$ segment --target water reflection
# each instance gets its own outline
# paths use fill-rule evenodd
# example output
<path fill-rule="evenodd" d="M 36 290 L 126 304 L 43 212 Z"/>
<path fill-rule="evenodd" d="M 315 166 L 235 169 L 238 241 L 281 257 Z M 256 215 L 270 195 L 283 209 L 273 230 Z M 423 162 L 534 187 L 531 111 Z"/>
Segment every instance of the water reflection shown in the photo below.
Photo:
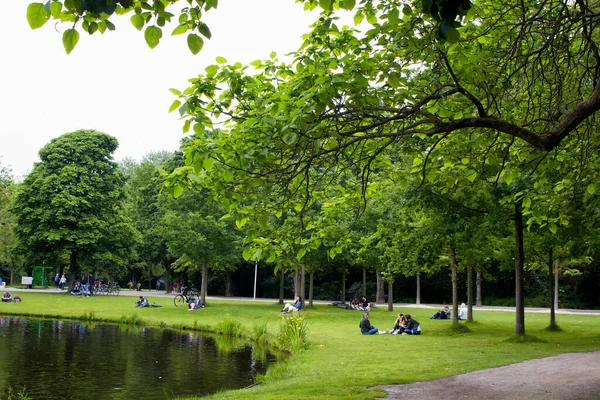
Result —
<path fill-rule="evenodd" d="M 219 347 L 214 339 L 193 333 L 151 328 L 63 321 L 0 317 L 0 398 L 6 398 L 9 388 L 16 392 L 25 387 L 27 395 L 35 400 L 76 399 L 142 399 L 146 400 L 169 399 L 177 396 L 210 394 L 222 389 L 242 388 L 254 383 L 256 375 L 264 373 L 268 365 L 275 361 L 275 357 L 263 349 L 254 349 L 245 342 L 219 338 Z"/>

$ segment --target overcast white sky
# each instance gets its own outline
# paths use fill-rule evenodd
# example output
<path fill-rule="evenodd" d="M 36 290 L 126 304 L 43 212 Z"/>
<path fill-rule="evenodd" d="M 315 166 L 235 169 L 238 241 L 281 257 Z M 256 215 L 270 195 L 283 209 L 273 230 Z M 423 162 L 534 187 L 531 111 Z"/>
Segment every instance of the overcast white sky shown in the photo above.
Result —
<path fill-rule="evenodd" d="M 168 26 L 159 46 L 152 50 L 148 48 L 141 33 L 131 26 L 128 18 L 114 20 L 118 30 L 103 35 L 82 33 L 78 44 L 70 55 L 66 55 L 61 42 L 61 33 L 67 26 L 55 26 L 51 20 L 43 28 L 32 31 L 26 21 L 27 0 L 3 1 L 3 15 L 7 16 L 0 26 L 0 164 L 11 168 L 15 177 L 20 178 L 29 172 L 38 159 L 38 151 L 53 138 L 78 129 L 95 129 L 114 136 L 119 140 L 119 148 L 115 154 L 116 161 L 129 157 L 139 160 L 151 151 L 177 150 L 182 134 L 178 113 L 168 113 L 168 108 L 175 98 L 167 89 L 187 87 L 187 79 L 200 73 L 220 55 L 230 62 L 239 61 L 243 63 L 265 58 L 274 50 L 281 56 L 298 48 L 301 38 L 315 18 L 292 0 L 221 0 L 218 9 L 209 11 L 205 19 L 212 32 L 212 40 L 206 40 L 203 50 L 195 57 L 188 51 L 184 35 L 171 37 L 170 33 L 175 26 Z"/>

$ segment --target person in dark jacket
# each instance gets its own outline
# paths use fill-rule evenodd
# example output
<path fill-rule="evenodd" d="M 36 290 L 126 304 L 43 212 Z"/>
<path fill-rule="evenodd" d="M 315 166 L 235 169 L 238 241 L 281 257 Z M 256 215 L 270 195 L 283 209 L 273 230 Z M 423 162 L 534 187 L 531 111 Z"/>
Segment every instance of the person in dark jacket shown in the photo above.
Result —
<path fill-rule="evenodd" d="M 412 318 L 410 314 L 406 314 L 405 317 L 407 321 L 407 323 L 406 328 L 402 328 L 402 335 L 419 335 L 421 334 L 420 323 Z"/>
<path fill-rule="evenodd" d="M 430 319 L 450 319 L 451 317 L 451 313 L 448 306 L 445 306 L 443 310 L 440 310 L 435 313 Z"/>
<path fill-rule="evenodd" d="M 369 313 L 365 312 L 359 325 L 362 334 L 365 335 L 369 335 L 377 333 L 381 333 L 376 327 L 372 326 L 369 320 Z"/>

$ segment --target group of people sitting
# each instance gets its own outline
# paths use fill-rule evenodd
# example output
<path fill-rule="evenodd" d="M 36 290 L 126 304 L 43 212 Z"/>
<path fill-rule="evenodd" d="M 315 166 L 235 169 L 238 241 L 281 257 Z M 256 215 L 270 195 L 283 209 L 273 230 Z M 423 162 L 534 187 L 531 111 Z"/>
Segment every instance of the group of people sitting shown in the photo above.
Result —
<path fill-rule="evenodd" d="M 369 313 L 365 312 L 359 325 L 362 335 L 379 334 L 389 334 L 416 335 L 420 335 L 421 333 L 420 323 L 416 320 L 412 318 L 410 314 L 403 315 L 405 314 L 400 313 L 395 321 L 392 329 L 380 330 L 372 325 L 369 319 Z"/>
<path fill-rule="evenodd" d="M 371 306 L 365 296 L 363 296 L 360 301 L 355 297 L 354 297 L 350 303 L 350 308 L 356 310 L 369 311 L 371 310 Z"/>
<path fill-rule="evenodd" d="M 1 301 L 2 302 L 20 302 L 21 300 L 22 299 L 18 296 L 15 296 L 14 299 L 8 291 L 6 291 L 2 294 Z"/>

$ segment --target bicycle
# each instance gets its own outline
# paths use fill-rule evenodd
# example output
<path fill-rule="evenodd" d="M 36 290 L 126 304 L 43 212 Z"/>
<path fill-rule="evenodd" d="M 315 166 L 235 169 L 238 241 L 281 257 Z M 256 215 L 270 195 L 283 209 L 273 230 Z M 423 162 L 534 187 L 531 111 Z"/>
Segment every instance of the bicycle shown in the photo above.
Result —
<path fill-rule="evenodd" d="M 198 292 L 193 289 L 183 288 L 182 293 L 175 296 L 174 301 L 174 306 L 179 307 L 192 301 L 197 299 L 198 297 Z"/>

